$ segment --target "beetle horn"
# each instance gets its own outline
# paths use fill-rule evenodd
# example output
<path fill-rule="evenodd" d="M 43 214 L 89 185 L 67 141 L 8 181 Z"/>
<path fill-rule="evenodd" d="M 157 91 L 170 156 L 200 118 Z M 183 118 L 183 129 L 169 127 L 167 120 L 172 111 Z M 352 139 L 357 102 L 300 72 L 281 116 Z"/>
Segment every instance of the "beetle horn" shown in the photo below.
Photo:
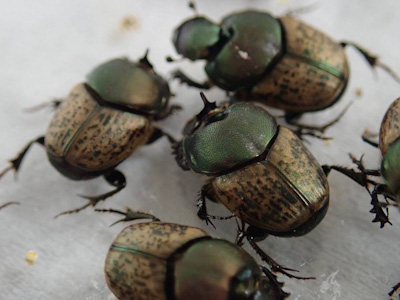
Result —
<path fill-rule="evenodd" d="M 149 49 L 147 48 L 144 55 L 139 61 L 139 63 L 149 68 L 149 69 L 153 69 L 153 66 L 149 61 L 147 57 L 149 52 Z"/>

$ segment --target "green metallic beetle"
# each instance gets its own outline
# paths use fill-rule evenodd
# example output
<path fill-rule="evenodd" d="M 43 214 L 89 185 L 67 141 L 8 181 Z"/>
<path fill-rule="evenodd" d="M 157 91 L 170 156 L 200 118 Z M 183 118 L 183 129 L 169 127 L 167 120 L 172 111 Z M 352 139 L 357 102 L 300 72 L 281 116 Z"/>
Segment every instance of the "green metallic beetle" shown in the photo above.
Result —
<path fill-rule="evenodd" d="M 367 60 L 372 67 L 380 66 L 400 82 L 400 78 L 374 56 L 354 43 L 348 42 L 337 43 L 328 36 L 308 25 L 289 16 L 275 18 L 266 12 L 250 10 L 231 14 L 225 17 L 219 25 L 202 16 L 197 16 L 186 21 L 175 30 L 173 41 L 176 51 L 184 57 L 194 61 L 202 59 L 206 60 L 205 72 L 210 80 L 203 84 L 193 81 L 179 70 L 175 72 L 175 77 L 188 84 L 200 88 L 209 88 L 214 84 L 223 89 L 233 93 L 232 101 L 254 101 L 285 110 L 287 122 L 294 123 L 294 119 L 305 112 L 322 110 L 334 104 L 342 95 L 348 82 L 349 72 L 347 59 L 343 48 L 348 45 L 354 46 Z"/>
<path fill-rule="evenodd" d="M 193 227 L 169 223 L 157 222 L 132 224 L 121 231 L 112 244 L 106 258 L 105 267 L 106 282 L 111 290 L 118 299 L 123 300 L 148 299 L 167 300 L 201 300 L 205 299 L 214 300 L 261 300 L 284 299 L 289 295 L 281 289 L 281 284 L 271 272 L 264 267 L 260 267 L 250 255 L 238 246 L 225 240 L 212 238 L 203 230 Z"/>
<path fill-rule="evenodd" d="M 202 188 L 200 194 L 198 216 L 207 222 L 214 218 L 221 219 L 230 217 L 216 217 L 208 214 L 206 208 L 206 198 L 212 201 L 221 203 L 243 222 L 243 228 L 240 240 L 246 237 L 250 244 L 266 262 L 271 263 L 270 259 L 262 253 L 255 242 L 264 239 L 268 234 L 285 237 L 304 235 L 317 226 L 326 214 L 329 202 L 329 186 L 323 170 L 315 158 L 296 135 L 286 127 L 278 126 L 274 118 L 264 109 L 251 103 L 238 103 L 217 107 L 215 103 L 211 103 L 201 94 L 205 106 L 197 116 L 188 122 L 183 131 L 184 138 L 173 146 L 178 164 L 183 169 L 210 176 L 207 182 Z M 246 231 L 244 228 L 245 223 L 249 225 Z"/>
<path fill-rule="evenodd" d="M 84 180 L 103 175 L 107 182 L 117 188 L 107 193 L 96 196 L 83 196 L 90 202 L 80 208 L 65 213 L 77 212 L 91 205 L 95 206 L 97 202 L 115 194 L 125 187 L 126 183 L 124 175 L 114 168 L 128 157 L 140 145 L 152 143 L 165 134 L 172 143 L 172 138 L 154 125 L 152 120 L 160 120 L 170 115 L 172 111 L 179 108 L 178 106 L 168 106 L 170 95 L 169 87 L 166 81 L 156 73 L 147 58 L 147 51 L 145 56 L 137 62 L 132 62 L 124 58 L 107 61 L 96 68 L 87 76 L 87 81 L 75 86 L 65 101 L 60 101 L 60 106 L 52 119 L 46 134 L 30 142 L 15 159 L 10 160 L 10 166 L 1 173 L 0 177 L 9 171 L 13 169 L 17 172 L 26 153 L 35 142 L 45 146 L 50 163 L 63 175 L 74 180 Z"/>
<path fill-rule="evenodd" d="M 381 170 L 370 170 L 365 168 L 363 164 L 362 159 L 358 160 L 351 155 L 352 160 L 358 166 L 358 171 L 338 166 L 323 166 L 327 174 L 332 169 L 336 170 L 348 176 L 362 186 L 366 188 L 371 196 L 371 203 L 374 207 L 370 212 L 376 215 L 373 222 L 380 222 L 381 229 L 387 223 L 391 224 L 388 217 L 388 212 L 383 209 L 387 206 L 387 202 L 399 206 L 400 204 L 400 98 L 398 98 L 389 107 L 382 121 L 379 136 L 379 144 L 368 139 L 367 135 L 363 135 L 363 140 L 372 145 L 379 148 L 382 154 Z M 382 177 L 386 184 L 381 184 L 371 179 L 370 176 Z M 386 203 L 380 203 L 378 199 L 378 195 L 383 195 L 386 201 Z M 369 185 L 373 185 L 373 191 L 369 190 Z"/>

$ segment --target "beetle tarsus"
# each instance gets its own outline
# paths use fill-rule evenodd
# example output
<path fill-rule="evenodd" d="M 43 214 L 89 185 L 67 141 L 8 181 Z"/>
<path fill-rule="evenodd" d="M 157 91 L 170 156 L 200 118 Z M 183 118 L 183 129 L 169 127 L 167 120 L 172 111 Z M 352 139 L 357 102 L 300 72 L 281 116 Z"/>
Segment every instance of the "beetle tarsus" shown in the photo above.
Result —
<path fill-rule="evenodd" d="M 197 82 L 193 80 L 190 78 L 180 70 L 176 70 L 172 73 L 172 77 L 175 79 L 177 79 L 182 83 L 186 84 L 191 87 L 195 87 L 195 88 L 208 90 L 209 89 L 213 86 L 212 85 L 209 81 L 202 82 L 204 83 Z"/>
<path fill-rule="evenodd" d="M 18 205 L 21 203 L 14 201 L 9 201 L 11 202 L 7 202 L 1 205 L 0 206 L 0 210 L 10 205 L 16 204 L 14 205 Z"/>
<path fill-rule="evenodd" d="M 372 68 L 379 67 L 390 75 L 395 81 L 400 82 L 400 76 L 396 73 L 387 65 L 382 63 L 377 56 L 371 54 L 365 49 L 361 47 L 355 43 L 347 41 L 344 41 L 339 44 L 344 48 L 350 45 L 354 47 L 356 50 L 360 52 L 362 56 L 366 59 L 368 63 Z"/>
<path fill-rule="evenodd" d="M 110 225 L 110 227 L 118 223 L 123 222 L 133 221 L 143 219 L 150 219 L 153 221 L 160 221 L 160 219 L 151 214 L 138 211 L 134 211 L 127 207 L 126 212 L 118 211 L 120 210 L 108 209 L 95 209 L 96 212 L 106 212 L 120 214 L 126 216 L 122 219 L 118 220 Z"/>
<path fill-rule="evenodd" d="M 379 146 L 379 143 L 375 141 L 374 141 L 370 138 L 376 138 L 377 136 L 377 134 L 374 134 L 370 132 L 367 130 L 365 130 L 362 136 L 362 140 L 368 144 L 376 148 L 380 147 Z"/>
<path fill-rule="evenodd" d="M 30 148 L 34 143 L 38 143 L 39 144 L 44 145 L 44 136 L 42 136 L 29 142 L 17 156 L 16 158 L 9 160 L 9 161 L 11 165 L 4 169 L 0 174 L 0 178 L 1 178 L 7 173 L 11 170 L 14 170 L 15 174 L 17 174 L 23 159 Z"/>

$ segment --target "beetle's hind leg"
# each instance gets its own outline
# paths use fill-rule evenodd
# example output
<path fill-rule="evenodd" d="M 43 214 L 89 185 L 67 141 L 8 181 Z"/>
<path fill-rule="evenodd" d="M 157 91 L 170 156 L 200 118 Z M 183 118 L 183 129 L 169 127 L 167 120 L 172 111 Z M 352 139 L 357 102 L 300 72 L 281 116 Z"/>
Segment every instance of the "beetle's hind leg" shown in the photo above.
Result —
<path fill-rule="evenodd" d="M 12 201 L 5 203 L 1 205 L 0 206 L 0 210 L 10 205 L 16 204 L 20 204 L 20 203 L 15 201 Z"/>
<path fill-rule="evenodd" d="M 138 220 L 145 219 L 150 219 L 153 221 L 160 221 L 160 219 L 151 214 L 138 211 L 131 210 L 129 207 L 126 207 L 126 212 L 118 211 L 120 210 L 108 209 L 95 209 L 96 212 L 106 212 L 118 214 L 125 216 L 123 219 L 117 220 L 117 221 L 110 225 L 110 227 L 118 223 Z"/>
<path fill-rule="evenodd" d="M 14 170 L 15 174 L 17 173 L 19 169 L 23 159 L 30 148 L 34 143 L 37 143 L 44 146 L 44 142 L 45 142 L 44 136 L 42 136 L 29 142 L 17 156 L 16 158 L 9 160 L 10 164 L 10 166 L 9 166 L 3 170 L 0 174 L 0 178 L 10 171 L 10 170 Z"/>
<path fill-rule="evenodd" d="M 373 55 L 366 50 L 355 43 L 347 41 L 340 42 L 340 44 L 343 48 L 344 48 L 349 45 L 354 47 L 356 50 L 360 52 L 362 56 L 366 59 L 368 63 L 372 68 L 379 67 L 388 73 L 392 78 L 398 82 L 400 82 L 400 76 L 391 69 L 388 65 L 384 64 L 379 60 L 378 56 Z"/>
<path fill-rule="evenodd" d="M 195 81 L 190 78 L 180 70 L 176 70 L 172 73 L 172 77 L 175 79 L 177 79 L 182 83 L 186 84 L 191 87 L 195 87 L 195 88 L 207 90 L 211 88 L 213 86 L 211 82 L 208 81 L 200 82 Z"/>
<path fill-rule="evenodd" d="M 71 210 L 63 212 L 55 216 L 55 218 L 59 217 L 59 216 L 68 214 L 77 213 L 86 208 L 90 206 L 95 207 L 98 203 L 98 202 L 102 201 L 114 195 L 122 190 L 126 185 L 126 180 L 124 174 L 117 170 L 112 170 L 112 171 L 104 176 L 104 177 L 108 183 L 116 188 L 113 190 L 103 194 L 97 196 L 93 196 L 79 195 L 79 196 L 88 200 L 88 203 L 76 209 Z"/>

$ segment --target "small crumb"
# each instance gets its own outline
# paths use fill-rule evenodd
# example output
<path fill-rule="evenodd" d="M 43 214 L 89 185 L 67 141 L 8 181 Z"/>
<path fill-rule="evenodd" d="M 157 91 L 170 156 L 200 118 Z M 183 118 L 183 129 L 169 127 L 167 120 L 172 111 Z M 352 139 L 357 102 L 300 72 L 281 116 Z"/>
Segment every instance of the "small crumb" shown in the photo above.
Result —
<path fill-rule="evenodd" d="M 36 263 L 38 256 L 38 255 L 35 251 L 31 250 L 26 254 L 25 261 L 29 264 L 27 265 L 32 265 Z"/>
<path fill-rule="evenodd" d="M 363 94 L 363 90 L 360 88 L 356 88 L 355 90 L 355 94 L 357 97 L 361 97 Z"/>
<path fill-rule="evenodd" d="M 127 16 L 122 19 L 120 25 L 121 32 L 122 31 L 138 30 L 140 24 L 138 18 L 134 17 L 136 16 L 130 15 L 132 16 Z"/>

